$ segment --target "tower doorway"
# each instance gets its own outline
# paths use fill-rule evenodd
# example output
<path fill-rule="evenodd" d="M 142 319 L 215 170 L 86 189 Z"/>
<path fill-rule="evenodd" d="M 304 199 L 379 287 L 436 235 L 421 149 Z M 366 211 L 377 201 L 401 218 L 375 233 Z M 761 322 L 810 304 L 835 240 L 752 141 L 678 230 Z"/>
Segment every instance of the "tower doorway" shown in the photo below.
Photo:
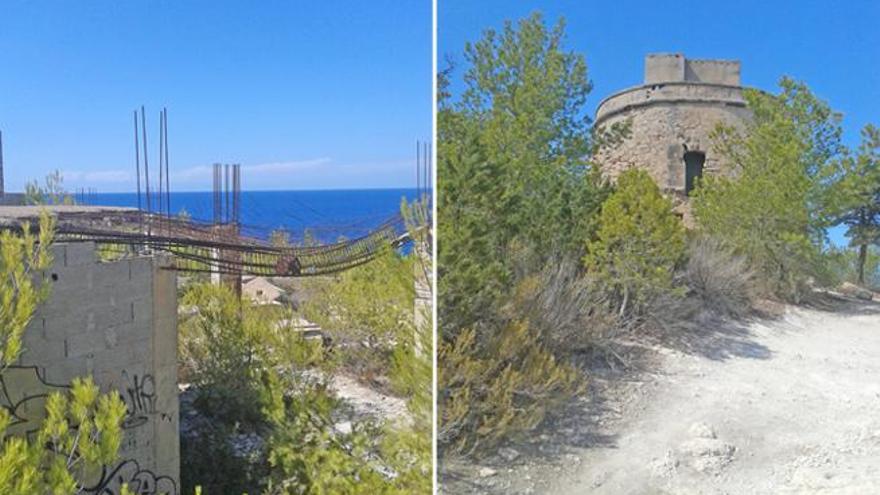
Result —
<path fill-rule="evenodd" d="M 698 151 L 689 151 L 684 154 L 685 170 L 685 194 L 689 197 L 695 185 L 695 179 L 698 177 L 702 177 L 705 160 L 705 153 Z"/>

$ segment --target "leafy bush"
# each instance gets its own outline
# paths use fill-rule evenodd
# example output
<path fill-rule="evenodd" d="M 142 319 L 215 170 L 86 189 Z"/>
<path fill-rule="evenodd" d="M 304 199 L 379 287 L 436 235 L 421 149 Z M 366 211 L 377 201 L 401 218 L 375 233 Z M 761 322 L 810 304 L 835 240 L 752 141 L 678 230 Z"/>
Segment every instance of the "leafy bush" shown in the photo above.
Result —
<path fill-rule="evenodd" d="M 333 320 L 340 328 L 349 328 L 353 322 L 366 323 L 373 311 L 364 312 L 370 295 L 381 294 L 373 303 L 400 319 L 391 328 L 381 331 L 397 344 L 385 358 L 391 360 L 382 365 L 396 391 L 406 397 L 412 421 L 396 424 L 367 420 L 353 421 L 351 431 L 338 431 L 332 421 L 339 404 L 328 388 L 326 380 L 299 373 L 271 373 L 267 375 L 264 411 L 272 427 L 268 447 L 269 472 L 267 494 L 390 494 L 431 493 L 431 432 L 432 426 L 431 363 L 431 325 L 413 326 L 413 307 L 410 293 L 414 282 L 412 260 L 401 261 L 390 258 L 379 264 L 379 269 L 392 270 L 391 278 L 384 281 L 398 280 L 400 287 L 382 286 L 384 290 L 363 291 L 364 273 L 343 279 L 342 283 L 327 288 L 326 301 L 348 301 L 350 310 L 337 313 L 341 319 Z M 393 294 L 403 298 L 409 306 L 405 306 Z M 360 267 L 369 273 L 376 268 Z"/>
<path fill-rule="evenodd" d="M 684 258 L 685 232 L 681 220 L 674 215 L 671 202 L 663 196 L 651 177 L 644 170 L 632 169 L 626 171 L 619 176 L 616 189 L 602 206 L 596 239 L 589 244 L 585 261 L 586 269 L 607 289 L 611 301 L 620 317 L 628 313 L 640 315 L 650 300 L 660 294 L 677 290 L 673 283 L 674 272 Z"/>
<path fill-rule="evenodd" d="M 280 389 L 271 395 L 273 401 L 266 411 L 273 425 L 272 434 L 269 440 L 269 470 L 267 494 L 366 494 L 379 493 L 390 494 L 431 493 L 431 472 L 430 453 L 430 438 L 419 434 L 420 441 L 412 442 L 410 430 L 398 430 L 369 421 L 353 422 L 351 431 L 337 431 L 330 419 L 338 404 L 323 383 L 299 381 L 296 386 L 296 393 L 289 394 Z M 276 381 L 274 387 L 280 386 L 283 381 Z"/>
<path fill-rule="evenodd" d="M 204 494 L 234 494 L 257 493 L 264 483 L 268 468 L 263 460 L 256 462 L 249 462 L 235 455 L 229 440 L 234 428 L 221 422 L 208 423 L 206 428 L 201 429 L 194 435 L 181 437 L 181 494 L 191 494 L 200 486 Z"/>
<path fill-rule="evenodd" d="M 411 341 L 414 334 L 415 274 L 414 256 L 403 256 L 389 248 L 370 263 L 341 273 L 333 283 L 322 285 L 310 300 L 304 304 L 303 313 L 307 319 L 317 324 L 334 338 L 334 359 L 367 383 L 391 374 L 392 355 L 401 343 Z M 407 353 L 412 351 L 412 346 L 406 346 Z"/>
<path fill-rule="evenodd" d="M 269 324 L 266 320 L 247 316 L 254 309 L 245 301 L 240 301 L 229 286 L 207 284 L 194 284 L 184 294 L 180 304 L 197 308 L 197 313 L 180 324 L 180 356 L 199 392 L 196 404 L 205 414 L 232 422 L 242 421 L 254 424 L 261 422 L 260 379 L 265 367 L 261 338 Z"/>

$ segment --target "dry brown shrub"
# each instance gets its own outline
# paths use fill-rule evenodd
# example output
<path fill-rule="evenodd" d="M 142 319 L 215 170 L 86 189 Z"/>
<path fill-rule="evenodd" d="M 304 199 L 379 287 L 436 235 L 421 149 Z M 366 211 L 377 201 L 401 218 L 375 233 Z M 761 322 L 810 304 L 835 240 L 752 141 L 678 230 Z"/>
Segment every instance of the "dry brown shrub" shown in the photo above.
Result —
<path fill-rule="evenodd" d="M 541 269 L 521 278 L 511 299 L 504 309 L 506 314 L 519 318 L 526 318 L 534 328 L 541 332 L 543 342 L 560 355 L 589 348 L 598 342 L 610 339 L 620 327 L 620 322 L 608 309 L 607 296 L 598 287 L 594 280 L 585 275 L 577 262 L 569 257 L 546 263 Z"/>
<path fill-rule="evenodd" d="M 450 342 L 443 342 L 439 347 L 438 360 L 441 364 L 438 373 L 438 408 L 440 415 L 438 429 L 438 445 L 443 452 L 462 456 L 478 455 L 496 446 L 503 440 L 514 438 L 533 429 L 543 421 L 546 415 L 571 397 L 583 392 L 585 381 L 577 369 L 557 360 L 539 341 L 538 335 L 525 321 L 509 322 L 481 346 L 472 330 L 466 329 Z"/>
<path fill-rule="evenodd" d="M 756 284 L 754 274 L 751 270 L 745 257 L 737 255 L 722 243 L 710 237 L 701 236 L 692 240 L 688 247 L 688 261 L 683 274 L 684 280 L 692 296 L 699 300 L 703 308 L 721 316 L 741 318 L 751 313 L 756 296 Z"/>

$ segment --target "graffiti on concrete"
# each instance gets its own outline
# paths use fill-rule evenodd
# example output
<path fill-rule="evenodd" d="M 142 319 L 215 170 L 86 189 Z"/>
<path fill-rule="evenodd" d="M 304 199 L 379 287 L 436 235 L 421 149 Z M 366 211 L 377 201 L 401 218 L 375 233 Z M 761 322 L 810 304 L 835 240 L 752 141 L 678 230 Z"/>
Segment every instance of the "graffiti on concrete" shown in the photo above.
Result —
<path fill-rule="evenodd" d="M 149 415 L 157 413 L 156 408 L 157 395 L 155 389 L 155 380 L 151 374 L 140 375 L 136 374 L 129 375 L 127 371 L 123 371 L 122 376 L 124 381 L 121 392 L 120 392 L 128 410 L 123 424 L 123 428 L 127 429 L 136 427 L 145 424 L 149 419 Z"/>
<path fill-rule="evenodd" d="M 0 375 L 0 406 L 8 411 L 12 419 L 7 433 L 31 437 L 37 432 L 46 416 L 44 404 L 51 393 L 69 391 L 70 385 L 48 383 L 38 366 L 8 366 Z M 112 468 L 104 466 L 98 477 L 80 483 L 84 493 L 99 495 L 118 495 L 123 484 L 127 484 L 130 491 L 137 495 L 177 495 L 178 491 L 175 480 L 171 477 L 158 475 L 149 469 L 143 469 L 136 459 L 126 459 Z M 154 378 L 149 374 L 129 375 L 124 370 L 122 375 L 125 382 L 119 392 L 128 409 L 123 425 L 126 430 L 147 424 L 149 414 L 157 414 Z M 70 428 L 78 428 L 71 423 Z"/>
<path fill-rule="evenodd" d="M 132 458 L 121 462 L 112 469 L 105 467 L 96 483 L 83 489 L 84 493 L 99 495 L 118 495 L 121 491 L 121 487 L 126 483 L 131 493 L 137 495 L 178 495 L 178 488 L 175 480 L 167 476 L 161 476 L 147 469 L 142 469 L 137 461 Z"/>
<path fill-rule="evenodd" d="M 8 411 L 12 419 L 8 432 L 14 434 L 23 434 L 29 436 L 36 432 L 45 417 L 45 402 L 52 392 L 69 390 L 69 385 L 54 384 L 46 381 L 38 366 L 17 366 L 13 365 L 7 367 L 0 375 L 0 406 Z"/>

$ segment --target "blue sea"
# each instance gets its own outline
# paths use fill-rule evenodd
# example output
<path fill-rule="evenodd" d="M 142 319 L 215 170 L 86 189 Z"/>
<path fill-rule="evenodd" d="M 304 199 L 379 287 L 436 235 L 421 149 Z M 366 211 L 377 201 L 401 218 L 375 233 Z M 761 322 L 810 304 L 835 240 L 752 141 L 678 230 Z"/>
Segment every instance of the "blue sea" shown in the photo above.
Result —
<path fill-rule="evenodd" d="M 273 230 L 283 228 L 288 232 L 292 242 L 301 242 L 307 229 L 313 237 L 323 243 L 334 242 L 341 237 L 352 238 L 364 235 L 387 219 L 400 212 L 402 198 L 412 201 L 417 197 L 417 189 L 364 189 L 360 190 L 241 191 L 241 221 L 243 234 L 266 239 Z M 171 192 L 171 210 L 176 216 L 185 210 L 194 220 L 210 222 L 213 217 L 213 192 Z M 76 198 L 77 202 L 93 205 L 138 207 L 137 193 L 98 193 Z M 157 212 L 158 196 L 151 194 L 152 209 Z M 145 195 L 141 195 L 142 206 L 145 210 Z"/>

